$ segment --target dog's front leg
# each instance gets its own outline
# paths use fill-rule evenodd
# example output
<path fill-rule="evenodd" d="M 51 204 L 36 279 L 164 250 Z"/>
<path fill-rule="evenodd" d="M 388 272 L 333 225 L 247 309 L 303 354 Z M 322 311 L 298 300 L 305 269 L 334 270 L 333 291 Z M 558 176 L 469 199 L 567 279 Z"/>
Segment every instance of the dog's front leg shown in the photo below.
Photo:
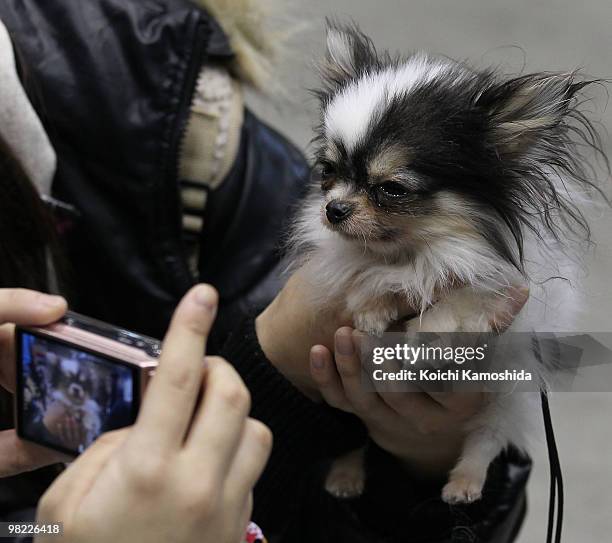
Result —
<path fill-rule="evenodd" d="M 356 292 L 347 296 L 347 306 L 348 310 L 353 317 L 353 321 L 355 328 L 370 335 L 381 336 L 387 330 L 390 325 L 398 319 L 401 305 L 397 294 L 386 294 L 382 296 L 374 297 L 365 297 L 362 292 Z"/>
<path fill-rule="evenodd" d="M 511 321 L 516 310 L 514 301 L 510 295 L 503 292 L 494 292 L 476 287 L 466 286 L 452 291 L 447 294 L 419 316 L 407 321 L 405 330 L 410 334 L 421 332 L 490 332 L 505 328 Z"/>

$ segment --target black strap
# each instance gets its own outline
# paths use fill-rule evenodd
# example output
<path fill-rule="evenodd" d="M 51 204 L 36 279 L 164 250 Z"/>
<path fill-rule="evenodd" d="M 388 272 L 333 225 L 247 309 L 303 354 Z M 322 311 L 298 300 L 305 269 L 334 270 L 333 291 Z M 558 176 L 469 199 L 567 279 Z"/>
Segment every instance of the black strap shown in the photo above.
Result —
<path fill-rule="evenodd" d="M 543 389 L 541 392 L 541 400 L 550 467 L 550 485 L 549 508 L 547 537 L 546 542 L 553 543 L 553 531 L 554 533 L 554 543 L 560 543 L 562 531 L 564 501 L 562 471 L 555 439 L 547 393 Z M 555 524 L 555 504 L 556 506 L 556 527 Z"/>

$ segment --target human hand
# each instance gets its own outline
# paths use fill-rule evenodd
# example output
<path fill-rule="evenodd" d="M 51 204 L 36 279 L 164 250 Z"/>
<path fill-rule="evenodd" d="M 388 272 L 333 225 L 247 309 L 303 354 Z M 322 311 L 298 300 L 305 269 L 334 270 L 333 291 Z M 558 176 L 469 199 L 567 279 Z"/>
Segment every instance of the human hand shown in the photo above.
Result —
<path fill-rule="evenodd" d="M 244 535 L 252 507 L 252 489 L 266 463 L 271 447 L 271 434 L 264 425 L 247 417 L 250 406 L 248 391 L 233 368 L 219 357 L 204 357 L 206 339 L 216 313 L 217 295 L 211 287 L 199 286 L 191 290 L 179 304 L 164 343 L 157 372 L 148 388 L 136 423 L 133 428 L 104 434 L 61 475 L 41 499 L 37 520 L 45 523 L 63 521 L 65 543 L 128 542 L 136 541 L 167 542 L 238 543 Z"/>
<path fill-rule="evenodd" d="M 74 416 L 70 414 L 64 405 L 60 402 L 52 402 L 46 410 L 43 417 L 42 422 L 49 433 L 56 437 L 63 446 L 72 450 L 78 450 L 79 446 L 85 443 L 86 433 L 84 426 L 76 420 Z"/>
<path fill-rule="evenodd" d="M 15 387 L 15 361 L 14 332 L 15 324 L 35 326 L 43 326 L 59 320 L 65 313 L 67 309 L 67 303 L 62 297 L 50 295 L 26 289 L 0 289 L 0 386 L 12 393 Z"/>
<path fill-rule="evenodd" d="M 299 271 L 291 276 L 284 287 L 273 301 L 256 319 L 256 331 L 259 343 L 268 360 L 287 378 L 304 393 L 313 399 L 320 399 L 320 395 L 310 374 L 309 363 L 309 354 L 311 346 L 315 344 L 333 346 L 334 333 L 340 326 L 352 324 L 351 316 L 343 310 L 330 304 L 323 312 L 312 304 L 311 286 Z"/>
<path fill-rule="evenodd" d="M 353 318 L 343 303 L 335 306 L 330 299 L 324 309 L 313 303 L 313 290 L 317 290 L 318 286 L 312 284 L 299 269 L 289 279 L 283 288 L 273 301 L 256 319 L 256 332 L 259 343 L 268 360 L 287 378 L 306 395 L 314 400 L 320 400 L 321 396 L 316 383 L 311 377 L 309 359 L 310 348 L 314 345 L 321 344 L 333 350 L 335 331 L 342 326 L 353 326 Z M 413 314 L 415 310 L 406 301 L 400 311 L 401 316 Z"/>
<path fill-rule="evenodd" d="M 43 416 L 42 422 L 46 429 L 52 434 L 58 436 L 60 433 L 59 428 L 62 422 L 67 416 L 67 411 L 65 406 L 60 402 L 55 401 L 48 406 Z"/>
<path fill-rule="evenodd" d="M 57 434 L 63 446 L 72 450 L 79 450 L 80 447 L 86 445 L 87 436 L 87 432 L 83 423 L 70 414 L 66 414 L 59 422 L 57 429 Z"/>
<path fill-rule="evenodd" d="M 311 349 L 310 359 L 312 376 L 326 402 L 333 407 L 355 414 L 364 422 L 373 441 L 388 452 L 403 461 L 416 474 L 427 477 L 445 474 L 456 463 L 465 437 L 464 423 L 481 409 L 486 401 L 486 394 L 482 392 L 439 393 L 416 390 L 412 392 L 378 392 L 365 390 L 361 381 L 361 364 L 357 349 L 360 333 L 344 326 L 335 333 L 335 360 L 328 348 L 318 344 Z M 522 308 L 528 297 L 528 291 L 523 289 L 512 289 L 507 293 L 511 297 L 510 312 L 505 305 L 502 314 L 493 316 L 499 332 L 510 325 L 512 319 Z"/>
<path fill-rule="evenodd" d="M 23 289 L 0 289 L 0 386 L 13 394 L 15 387 L 15 363 L 14 330 L 15 324 L 40 326 L 52 323 L 62 317 L 67 308 L 66 302 L 63 298 Z M 16 435 L 15 430 L 11 429 L 0 432 L 0 477 L 6 477 L 55 463 L 68 460 L 66 456 L 20 439 Z"/>

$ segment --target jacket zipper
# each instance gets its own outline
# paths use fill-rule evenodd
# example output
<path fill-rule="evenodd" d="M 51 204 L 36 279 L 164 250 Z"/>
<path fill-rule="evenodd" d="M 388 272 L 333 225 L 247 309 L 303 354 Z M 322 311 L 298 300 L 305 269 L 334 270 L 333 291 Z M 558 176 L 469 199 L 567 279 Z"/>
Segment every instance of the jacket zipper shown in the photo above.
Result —
<path fill-rule="evenodd" d="M 197 24 L 191 58 L 187 71 L 186 83 L 183 87 L 178 109 L 178 119 L 177 128 L 172 138 L 172 145 L 170 153 L 173 159 L 166 178 L 167 186 L 176 191 L 176 207 L 174 211 L 173 224 L 177 229 L 175 239 L 181 240 L 182 225 L 180 207 L 179 181 L 180 165 L 180 155 L 185 143 L 192 104 L 195 97 L 195 91 L 199 75 L 206 58 L 206 47 L 210 33 L 206 21 L 200 20 Z M 183 286 L 182 291 L 188 290 L 194 283 L 194 279 L 190 271 L 186 256 L 181 243 L 174 243 L 175 248 L 173 256 L 176 262 L 175 270 L 180 274 L 178 278 Z M 169 201 L 161 202 L 161 206 L 167 206 Z"/>

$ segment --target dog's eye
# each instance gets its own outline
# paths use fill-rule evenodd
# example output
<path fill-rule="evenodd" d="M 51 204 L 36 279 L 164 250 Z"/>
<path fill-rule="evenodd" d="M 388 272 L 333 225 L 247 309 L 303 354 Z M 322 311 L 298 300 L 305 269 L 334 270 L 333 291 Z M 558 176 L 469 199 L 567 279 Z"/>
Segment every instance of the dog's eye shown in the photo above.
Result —
<path fill-rule="evenodd" d="M 395 198 L 406 196 L 408 193 L 407 189 L 401 184 L 397 182 L 389 181 L 381 184 L 377 186 L 377 190 L 385 196 Z"/>
<path fill-rule="evenodd" d="M 312 173 L 312 181 L 320 182 L 323 190 L 326 190 L 330 188 L 332 183 L 336 176 L 336 171 L 334 167 L 330 164 L 326 162 L 320 162 L 313 168 Z"/>
<path fill-rule="evenodd" d="M 325 163 L 321 165 L 321 179 L 324 180 L 330 179 L 331 177 L 335 176 L 335 170 L 333 166 L 327 163 Z"/>

